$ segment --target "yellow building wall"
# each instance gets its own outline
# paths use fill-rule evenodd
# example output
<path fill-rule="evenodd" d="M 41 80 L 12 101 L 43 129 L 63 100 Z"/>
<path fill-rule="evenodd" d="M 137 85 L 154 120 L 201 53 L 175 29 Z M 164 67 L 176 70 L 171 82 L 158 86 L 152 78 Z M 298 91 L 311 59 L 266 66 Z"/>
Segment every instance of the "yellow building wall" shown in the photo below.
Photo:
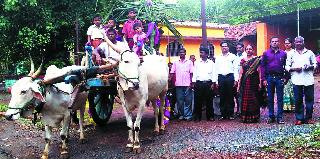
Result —
<path fill-rule="evenodd" d="M 193 39 L 195 40 L 187 39 L 186 41 L 185 39 L 183 44 L 186 50 L 186 55 L 188 59 L 190 55 L 195 55 L 196 57 L 196 59 L 200 59 L 199 46 L 200 48 L 201 40 Z M 215 41 L 210 41 L 214 46 L 214 52 L 215 56 L 221 55 L 221 51 L 220 42 L 219 40 L 213 40 Z M 159 50 L 159 51 L 165 55 L 166 55 L 166 48 L 168 44 L 168 40 L 166 39 L 162 39 L 161 42 L 161 46 Z M 167 62 L 173 62 L 178 60 L 179 58 L 179 56 L 172 56 L 167 58 Z M 172 40 L 169 42 L 173 41 L 173 37 Z"/>
<path fill-rule="evenodd" d="M 196 27 L 180 26 L 176 26 L 176 29 L 180 32 L 182 36 L 187 37 L 191 36 L 195 36 L 197 37 L 202 36 L 202 31 L 201 27 Z M 207 37 L 222 38 L 224 38 L 224 29 L 222 28 L 207 28 Z M 162 29 L 164 31 L 163 36 L 174 36 L 168 29 L 167 27 L 163 26 Z"/>
<path fill-rule="evenodd" d="M 199 37 L 203 36 L 202 35 L 202 31 L 201 27 L 188 27 L 176 26 L 176 29 L 181 33 L 183 41 L 183 45 L 185 48 L 187 52 L 187 57 L 188 59 L 190 55 L 195 55 L 197 59 L 200 59 L 199 48 L 202 41 Z M 164 32 L 161 39 L 161 43 L 159 51 L 165 55 L 166 55 L 166 48 L 168 44 L 168 41 L 171 42 L 175 39 L 173 34 L 165 27 L 162 28 Z M 222 28 L 207 28 L 207 36 L 209 39 L 212 38 L 224 38 L 224 29 Z M 220 40 L 207 40 L 214 45 L 215 51 L 215 56 L 220 55 L 221 53 Z M 175 57 L 168 57 L 168 62 L 173 62 L 179 59 L 179 55 Z M 196 38 L 192 39 L 193 35 Z"/>

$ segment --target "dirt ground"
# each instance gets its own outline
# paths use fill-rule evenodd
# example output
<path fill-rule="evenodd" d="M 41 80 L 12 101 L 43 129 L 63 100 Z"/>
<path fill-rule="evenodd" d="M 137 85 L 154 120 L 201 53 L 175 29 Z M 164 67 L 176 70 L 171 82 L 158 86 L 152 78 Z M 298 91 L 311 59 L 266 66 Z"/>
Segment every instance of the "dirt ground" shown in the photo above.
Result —
<path fill-rule="evenodd" d="M 286 113 L 285 118 L 286 124 L 281 125 L 275 124 L 267 124 L 267 109 L 261 109 L 261 119 L 260 123 L 252 124 L 244 124 L 239 122 L 239 120 L 227 121 L 202 121 L 198 123 L 178 120 L 170 121 L 166 128 L 166 134 L 154 137 L 153 132 L 154 121 L 152 108 L 147 108 L 142 120 L 140 137 L 142 149 L 140 154 L 125 153 L 125 146 L 127 142 L 127 131 L 126 122 L 121 108 L 117 106 L 113 111 L 109 124 L 105 127 L 95 127 L 91 125 L 86 126 L 85 131 L 87 142 L 83 144 L 78 143 L 79 136 L 75 124 L 72 129 L 69 144 L 70 158 L 79 159 L 122 158 L 288 158 L 282 154 L 272 153 L 266 153 L 260 150 L 263 147 L 274 143 L 280 138 L 301 134 L 309 134 L 312 130 L 314 125 L 308 125 L 294 126 L 294 113 Z M 44 131 L 37 129 L 32 126 L 26 126 L 15 121 L 8 121 L 2 118 L 0 121 L 0 158 L 16 158 L 31 159 L 40 157 L 45 144 L 43 137 Z M 58 131 L 55 131 L 55 135 L 52 144 L 52 148 L 49 155 L 50 158 L 59 158 L 59 138 Z M 316 102 L 320 97 L 320 90 L 319 77 L 316 77 L 315 100 Z M 320 103 L 315 103 L 314 110 L 314 118 L 319 122 L 320 112 Z M 1 94 L 0 98 L 0 102 L 8 102 L 9 96 Z"/>

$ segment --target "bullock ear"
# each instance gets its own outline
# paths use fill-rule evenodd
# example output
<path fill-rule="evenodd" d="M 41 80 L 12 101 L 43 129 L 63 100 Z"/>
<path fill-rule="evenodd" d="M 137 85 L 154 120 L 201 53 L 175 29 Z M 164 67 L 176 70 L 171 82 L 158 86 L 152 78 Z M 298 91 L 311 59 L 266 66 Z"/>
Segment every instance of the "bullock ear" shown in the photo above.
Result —
<path fill-rule="evenodd" d="M 39 88 L 39 85 L 35 84 L 36 85 L 32 85 L 31 89 L 34 97 L 42 102 L 45 102 L 45 99 L 41 92 Z"/>
<path fill-rule="evenodd" d="M 37 99 L 41 101 L 41 102 L 45 102 L 45 98 L 43 96 L 40 92 L 36 92 L 32 91 L 33 92 L 33 96 Z"/>

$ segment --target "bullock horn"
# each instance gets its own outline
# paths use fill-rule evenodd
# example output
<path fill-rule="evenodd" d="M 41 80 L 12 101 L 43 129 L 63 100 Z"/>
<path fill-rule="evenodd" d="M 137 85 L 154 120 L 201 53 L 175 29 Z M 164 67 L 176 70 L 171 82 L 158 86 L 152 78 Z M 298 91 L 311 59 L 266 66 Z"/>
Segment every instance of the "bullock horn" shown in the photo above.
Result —
<path fill-rule="evenodd" d="M 58 83 L 63 82 L 65 77 L 63 74 L 62 76 L 56 77 L 50 79 L 46 79 L 42 81 L 42 84 L 47 85 Z"/>
<path fill-rule="evenodd" d="M 43 66 L 43 59 L 42 57 L 42 61 L 39 67 L 35 73 L 30 76 L 34 79 L 37 78 L 40 74 L 42 70 Z"/>
<path fill-rule="evenodd" d="M 32 58 L 29 52 L 29 57 L 31 65 L 31 68 L 29 73 L 28 76 L 32 76 L 34 72 L 34 63 Z"/>

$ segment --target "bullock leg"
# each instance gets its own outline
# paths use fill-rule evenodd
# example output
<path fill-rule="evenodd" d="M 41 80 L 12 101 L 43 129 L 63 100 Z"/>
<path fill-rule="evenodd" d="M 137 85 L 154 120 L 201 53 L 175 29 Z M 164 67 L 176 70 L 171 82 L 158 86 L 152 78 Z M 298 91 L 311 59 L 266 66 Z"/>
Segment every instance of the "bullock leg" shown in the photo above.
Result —
<path fill-rule="evenodd" d="M 152 100 L 152 105 L 154 109 L 155 121 L 154 135 L 159 135 L 159 120 L 158 115 L 159 117 L 159 111 L 158 107 L 156 103 L 156 100 Z"/>
<path fill-rule="evenodd" d="M 81 144 L 85 143 L 84 130 L 83 129 L 84 117 L 85 107 L 81 107 L 83 108 L 80 108 L 80 119 L 79 123 L 80 131 L 80 142 Z"/>
<path fill-rule="evenodd" d="M 42 154 L 41 159 L 48 159 L 49 150 L 51 142 L 52 134 L 52 127 L 51 127 L 47 125 L 45 127 L 45 142 L 46 140 L 45 148 Z"/>
<path fill-rule="evenodd" d="M 127 123 L 128 131 L 128 145 L 127 143 L 125 152 L 131 152 L 133 149 L 133 140 L 134 142 L 133 135 L 133 128 L 132 115 L 127 111 L 129 110 L 127 110 L 125 105 L 123 105 L 123 108 Z M 124 104 L 123 100 L 122 103 Z"/>
<path fill-rule="evenodd" d="M 69 114 L 68 116 L 67 114 L 63 121 L 62 128 L 61 133 L 60 131 L 60 135 L 62 142 L 61 150 L 60 154 L 61 158 L 68 158 L 69 156 L 67 144 L 67 137 L 69 136 L 68 132 L 69 134 L 69 128 L 71 120 L 71 115 Z"/>
<path fill-rule="evenodd" d="M 164 115 L 165 99 L 165 93 L 167 92 L 162 92 L 159 97 L 160 97 L 160 104 L 159 108 L 160 120 L 160 134 L 164 134 L 165 127 L 164 122 Z"/>
<path fill-rule="evenodd" d="M 141 153 L 140 143 L 139 139 L 139 135 L 141 120 L 144 112 L 145 104 L 147 102 L 142 102 L 142 105 L 141 103 L 138 109 L 137 116 L 134 124 L 134 128 L 135 136 L 133 146 L 133 152 L 139 154 L 137 153 Z"/>

